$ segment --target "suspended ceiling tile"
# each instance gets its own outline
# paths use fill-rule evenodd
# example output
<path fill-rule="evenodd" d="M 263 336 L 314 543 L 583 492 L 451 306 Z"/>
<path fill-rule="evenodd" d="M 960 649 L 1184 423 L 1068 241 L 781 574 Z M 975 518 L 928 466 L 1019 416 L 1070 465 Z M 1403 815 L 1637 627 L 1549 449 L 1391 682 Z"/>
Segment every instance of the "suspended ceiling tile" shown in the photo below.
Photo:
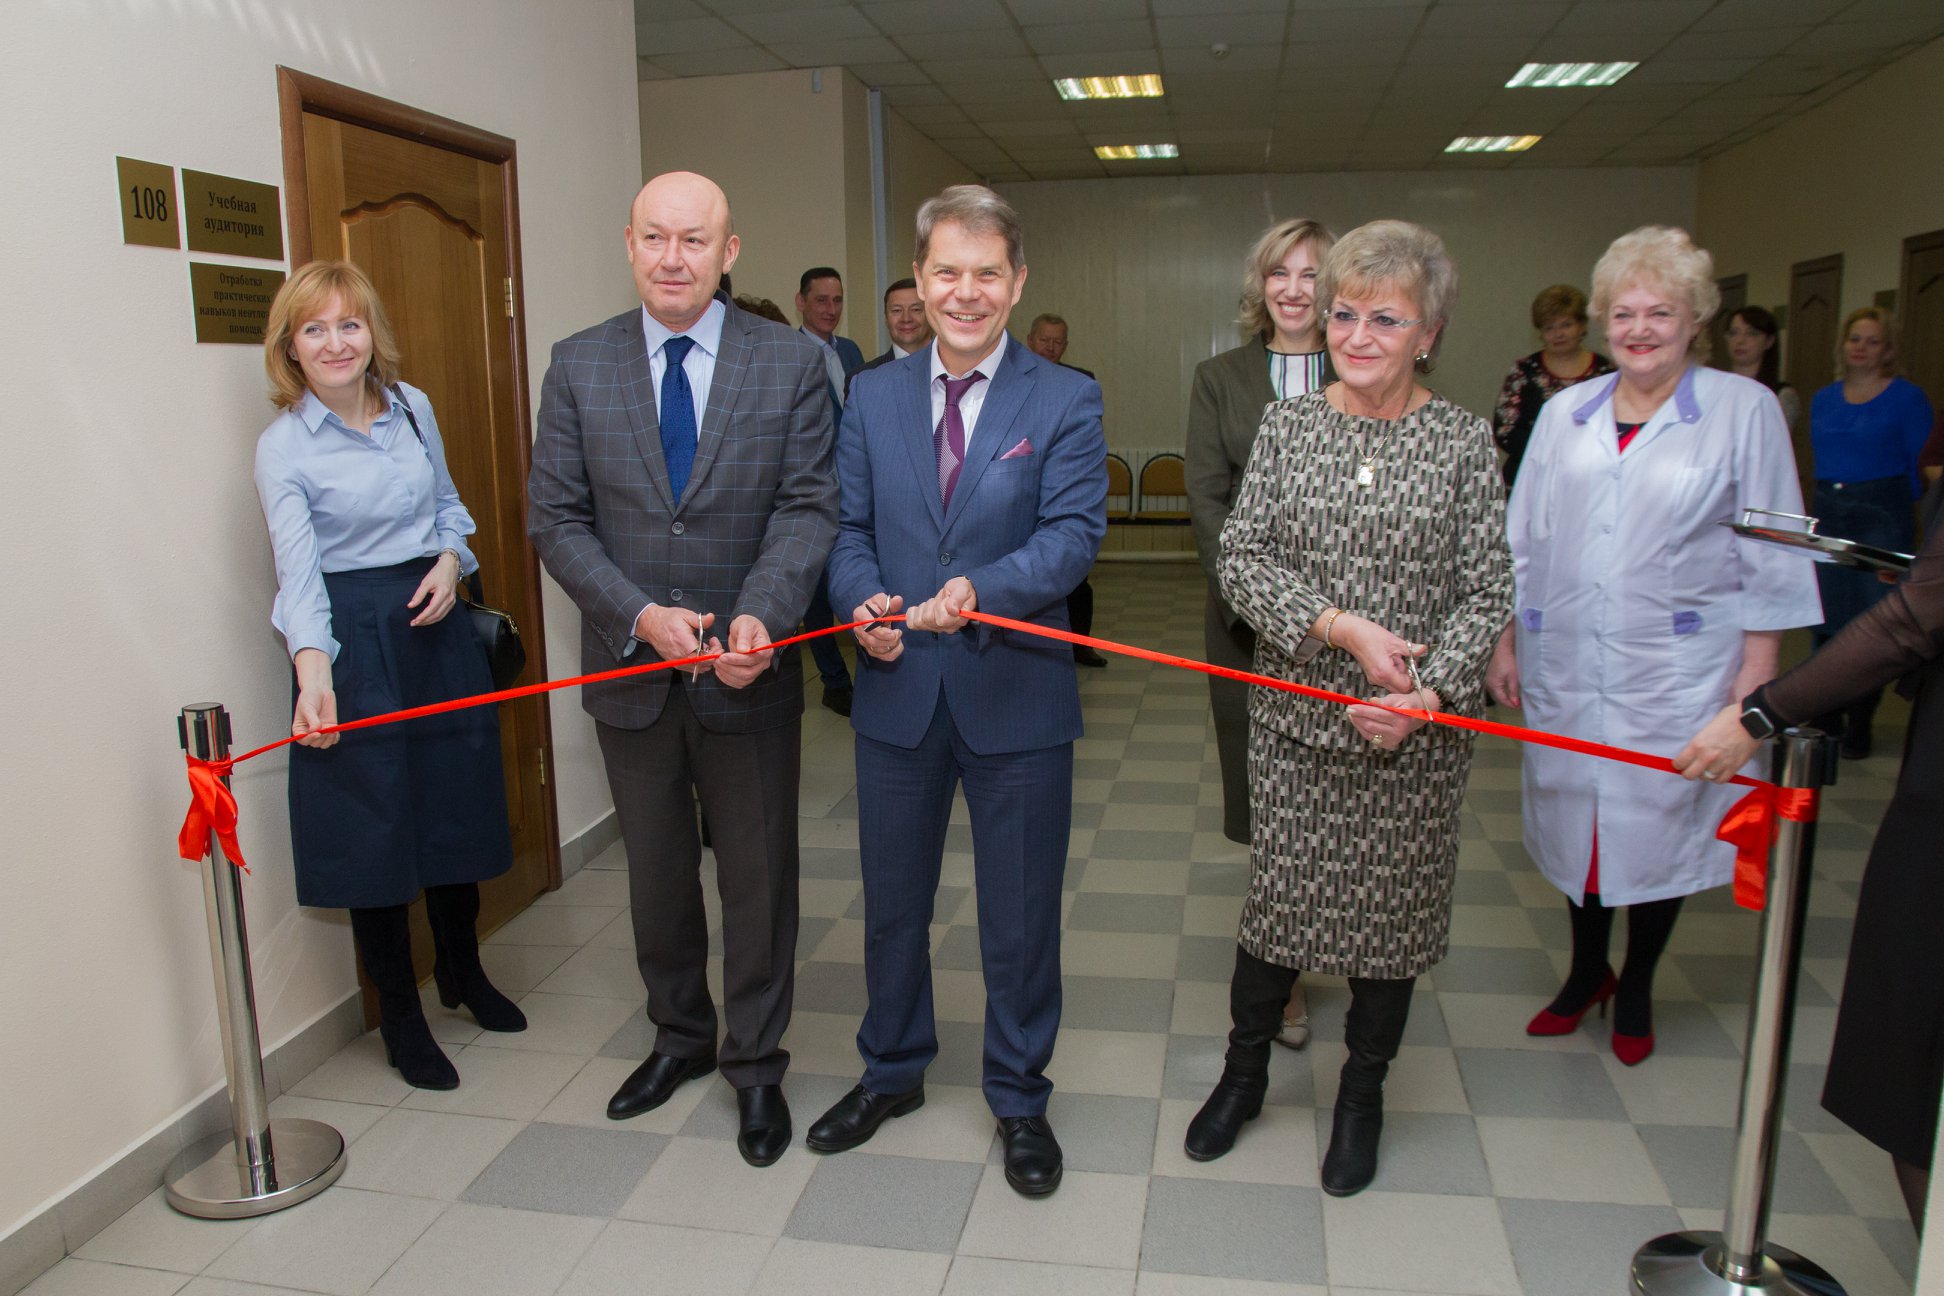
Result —
<path fill-rule="evenodd" d="M 1041 55 L 1039 63 L 1047 78 L 1079 77 L 1099 75 L 1135 75 L 1162 72 L 1159 51 L 1149 47 L 1140 49 L 1110 50 L 1067 55 Z"/>
<path fill-rule="evenodd" d="M 1266 13 L 1201 13 L 1191 17 L 1157 17 L 1153 22 L 1161 47 L 1206 47 L 1217 42 L 1237 45 L 1282 43 L 1285 39 L 1285 17 L 1280 10 Z"/>
<path fill-rule="evenodd" d="M 1209 70 L 1248 71 L 1273 71 L 1281 68 L 1285 46 L 1271 45 L 1231 47 L 1223 57 L 1216 59 L 1208 49 L 1199 47 L 1171 48 L 1162 51 L 1163 71 L 1169 76 L 1189 74 Z"/>
<path fill-rule="evenodd" d="M 1207 128 L 1185 129 L 1179 132 L 1177 140 L 1184 148 L 1191 144 L 1206 146 L 1260 147 L 1268 143 L 1271 134 L 1269 126 L 1250 128 Z"/>
<path fill-rule="evenodd" d="M 1495 38 L 1445 37 L 1418 37 L 1408 49 L 1404 61 L 1408 64 L 1430 66 L 1464 66 L 1503 69 L 1504 78 L 1509 78 L 1527 58 L 1530 51 L 1538 42 L 1538 33 L 1527 35 Z"/>
<path fill-rule="evenodd" d="M 1045 55 L 1076 55 L 1098 50 L 1152 49 L 1151 31 L 1146 20 L 1119 20 L 1104 22 L 1086 22 L 1026 27 L 1024 31 L 1025 41 L 1034 53 Z"/>
<path fill-rule="evenodd" d="M 1836 55 L 1882 53 L 1897 47 L 1931 39 L 1944 32 L 1944 5 L 1939 5 L 1937 13 L 1926 19 L 1899 19 L 1865 23 L 1839 22 L 1812 29 L 1803 35 L 1789 51 L 1793 54 Z"/>
<path fill-rule="evenodd" d="M 945 96 L 932 85 L 930 77 L 914 64 L 907 62 L 861 63 L 848 65 L 849 71 L 868 86 L 900 92 L 893 102 L 941 102 Z"/>
<path fill-rule="evenodd" d="M 636 44 L 638 56 L 649 57 L 664 54 L 688 53 L 697 51 L 748 47 L 749 41 L 721 20 L 708 17 L 638 24 L 636 28 Z"/>
<path fill-rule="evenodd" d="M 784 61 L 761 49 L 748 47 L 737 50 L 705 51 L 657 56 L 652 62 L 670 75 L 680 77 L 729 75 L 780 70 L 788 66 Z"/>
<path fill-rule="evenodd" d="M 969 120 L 961 109 L 951 105 L 939 105 L 917 104 L 913 105 L 897 104 L 896 108 L 899 115 L 913 125 L 929 129 L 946 126 L 970 125 Z"/>
<path fill-rule="evenodd" d="M 1068 120 L 1036 120 L 1022 119 L 1010 121 L 992 121 L 988 126 L 988 133 L 1003 145 L 1017 143 L 1043 147 L 1063 142 L 1078 148 L 1082 143 L 1082 133 Z"/>
<path fill-rule="evenodd" d="M 1771 25 L 1794 26 L 1825 22 L 1847 8 L 1853 0 L 1718 0 L 1717 5 L 1695 23 L 1693 30 L 1760 30 Z"/>
<path fill-rule="evenodd" d="M 1039 64 L 1031 57 L 941 57 L 920 59 L 921 64 L 937 83 L 951 88 L 955 85 L 979 85 L 994 82 L 1020 82 L 1031 80 L 1040 82 L 1049 98 L 1055 97 L 1050 83 L 1044 79 Z"/>
<path fill-rule="evenodd" d="M 817 9 L 744 15 L 734 20 L 734 26 L 755 42 L 766 45 L 787 42 L 856 39 L 879 36 L 878 30 L 853 6 Z"/>
<path fill-rule="evenodd" d="M 1545 36 L 1532 45 L 1524 58 L 1537 62 L 1604 62 L 1623 61 L 1644 62 L 1653 57 L 1668 43 L 1669 35 L 1628 33 L 1569 34 L 1553 34 Z M 1547 90 L 1534 90 L 1530 93 L 1547 93 Z"/>
<path fill-rule="evenodd" d="M 1760 58 L 1695 60 L 1655 59 L 1645 64 L 1629 77 L 1645 85 L 1670 84 L 1718 84 L 1731 81 L 1755 69 L 1761 62 Z"/>
<path fill-rule="evenodd" d="M 1656 54 L 1655 59 L 1696 60 L 1763 58 L 1779 53 L 1803 36 L 1809 28 L 1777 25 L 1760 30 L 1689 32 L 1674 37 Z"/>
<path fill-rule="evenodd" d="M 850 0 L 700 0 L 704 7 L 717 14 L 737 21 L 748 16 L 777 14 L 781 12 L 798 13 L 806 10 L 823 9 L 850 9 Z"/>
<path fill-rule="evenodd" d="M 1391 67 L 1400 63 L 1409 44 L 1407 40 L 1400 38 L 1388 41 L 1329 41 L 1315 42 L 1295 40 L 1286 43 L 1287 55 L 1284 69 L 1358 69 L 1374 67 Z"/>
<path fill-rule="evenodd" d="M 1289 7 L 1289 0 L 1151 0 L 1151 11 L 1158 20 L 1206 15 L 1281 14 Z M 1414 4 L 1423 0 L 1412 0 Z"/>
<path fill-rule="evenodd" d="M 1554 34 L 1677 32 L 1685 29 L 1704 15 L 1714 0 L 1628 0 L 1624 3 L 1603 3 L 1581 0 L 1559 20 Z"/>
<path fill-rule="evenodd" d="M 1565 0 L 1552 3 L 1491 3 L 1457 6 L 1442 4 L 1434 7 L 1425 14 L 1422 29 L 1426 35 L 1476 37 L 1501 35 L 1520 36 L 1537 36 L 1547 33 L 1571 6 Z"/>
<path fill-rule="evenodd" d="M 661 69 L 647 59 L 637 57 L 637 81 L 646 81 L 675 79 L 675 74 Z"/>
<path fill-rule="evenodd" d="M 1028 81 L 990 81 L 972 84 L 954 82 L 942 86 L 955 102 L 967 108 L 975 120 L 981 119 L 988 109 L 1009 110 L 1024 108 L 1030 111 L 1050 114 L 1065 110 L 1049 84 L 1038 80 Z"/>
<path fill-rule="evenodd" d="M 689 19 L 707 16 L 707 11 L 693 0 L 634 0 L 633 8 L 637 25 L 652 22 Z"/>
<path fill-rule="evenodd" d="M 865 16 L 883 33 L 894 36 L 911 34 L 974 30 L 1006 26 L 1009 19 L 997 0 L 892 0 L 888 3 L 865 3 L 860 6 Z"/>
<path fill-rule="evenodd" d="M 1091 21 L 1109 21 L 1146 18 L 1147 12 L 1145 0 L 1004 0 L 1015 21 L 1022 26 Z"/>
<path fill-rule="evenodd" d="M 1030 54 L 1028 47 L 1010 27 L 974 32 L 926 33 L 900 36 L 896 40 L 911 58 L 924 61 L 974 59 L 1024 58 Z"/>
<path fill-rule="evenodd" d="M 1413 5 L 1370 9 L 1299 10 L 1291 14 L 1285 39 L 1289 43 L 1328 41 L 1370 42 L 1401 41 L 1410 37 L 1418 31 L 1426 16 L 1422 8 Z"/>
<path fill-rule="evenodd" d="M 1841 19 L 1846 22 L 1868 22 L 1891 21 L 1907 18 L 1918 19 L 1935 19 L 1939 16 L 1936 0 L 1859 0 L 1854 6 L 1841 12 Z"/>
<path fill-rule="evenodd" d="M 765 48 L 792 66 L 803 67 L 838 66 L 858 62 L 871 63 L 900 61 L 900 51 L 887 38 L 879 37 L 769 42 Z"/>

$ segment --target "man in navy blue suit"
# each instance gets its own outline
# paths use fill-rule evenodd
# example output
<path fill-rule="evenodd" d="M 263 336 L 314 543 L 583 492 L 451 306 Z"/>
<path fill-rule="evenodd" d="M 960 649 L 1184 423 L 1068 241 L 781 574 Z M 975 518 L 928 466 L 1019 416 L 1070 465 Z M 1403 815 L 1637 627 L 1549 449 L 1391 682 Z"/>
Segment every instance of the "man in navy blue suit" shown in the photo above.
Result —
<path fill-rule="evenodd" d="M 905 625 L 863 629 L 854 707 L 869 1004 L 857 1040 L 865 1065 L 862 1081 L 811 1128 L 808 1146 L 831 1153 L 863 1144 L 884 1120 L 923 1105 L 923 1074 L 938 1050 L 932 1003 L 929 931 L 954 789 L 963 785 L 972 821 L 981 951 L 987 999 L 982 1088 L 1000 1127 L 1008 1182 L 1029 1197 L 1053 1192 L 1062 1177 L 1062 1152 L 1044 1115 L 1052 1084 L 1045 1076 L 1061 1016 L 1060 909 L 1071 818 L 1072 745 L 1082 728 L 1073 656 L 1063 642 L 974 623 L 962 614 L 974 610 L 1065 629 L 1065 596 L 1089 571 L 1105 532 L 1105 454 L 1099 385 L 1075 371 L 1044 361 L 1008 336 L 1005 325 L 1026 279 L 1018 214 L 990 189 L 967 185 L 949 188 L 919 210 L 914 270 L 935 345 L 854 377 L 839 436 L 840 535 L 827 567 L 834 603 L 860 619 L 908 609 Z"/>
<path fill-rule="evenodd" d="M 831 266 L 816 266 L 803 272 L 795 304 L 802 324 L 801 332 L 820 347 L 829 379 L 833 422 L 840 420 L 850 377 L 866 366 L 862 351 L 853 340 L 835 334 L 843 316 L 844 294 L 840 273 Z M 809 647 L 823 686 L 822 705 L 840 715 L 849 716 L 854 687 L 835 639 L 821 638 L 810 641 Z M 802 620 L 807 630 L 825 629 L 835 623 L 827 581 L 819 581 Z"/>

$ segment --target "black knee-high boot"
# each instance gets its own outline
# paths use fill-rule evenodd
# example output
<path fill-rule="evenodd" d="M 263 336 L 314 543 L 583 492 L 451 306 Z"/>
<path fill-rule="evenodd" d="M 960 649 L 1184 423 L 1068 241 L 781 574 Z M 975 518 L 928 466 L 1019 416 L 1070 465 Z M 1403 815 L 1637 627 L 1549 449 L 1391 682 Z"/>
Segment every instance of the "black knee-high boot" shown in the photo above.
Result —
<path fill-rule="evenodd" d="M 521 1032 L 528 1026 L 523 1012 L 490 982 L 480 962 L 476 927 L 480 904 L 477 883 L 463 883 L 425 888 L 426 907 L 435 947 L 434 977 L 442 1004 L 450 1009 L 464 1003 L 483 1029 L 498 1032 Z"/>
<path fill-rule="evenodd" d="M 1270 1045 L 1280 1028 L 1282 1011 L 1298 971 L 1262 960 L 1238 944 L 1231 982 L 1231 1029 L 1223 1076 L 1187 1129 L 1183 1150 L 1192 1160 L 1214 1160 L 1231 1150 L 1242 1125 L 1260 1114 L 1266 1092 Z"/>
<path fill-rule="evenodd" d="M 1345 1025 L 1345 1039 L 1349 1053 L 1341 1074 L 1330 1144 L 1321 1167 L 1321 1187 L 1333 1196 L 1348 1196 L 1364 1190 L 1375 1177 L 1383 1119 L 1383 1086 L 1390 1063 L 1398 1053 L 1411 1005 L 1415 978 L 1391 979 L 1350 978 L 1351 1002 Z"/>
<path fill-rule="evenodd" d="M 1614 999 L 1614 1030 L 1617 1035 L 1648 1038 L 1651 1049 L 1652 1025 L 1652 986 L 1658 963 L 1668 943 L 1685 897 L 1674 897 L 1627 906 L 1627 951 Z"/>
<path fill-rule="evenodd" d="M 435 1041 L 425 1020 L 412 966 L 408 909 L 403 905 L 349 910 L 354 938 L 364 970 L 378 992 L 381 1033 L 388 1060 L 412 1086 L 428 1089 L 453 1089 L 459 1084 L 457 1071 Z"/>

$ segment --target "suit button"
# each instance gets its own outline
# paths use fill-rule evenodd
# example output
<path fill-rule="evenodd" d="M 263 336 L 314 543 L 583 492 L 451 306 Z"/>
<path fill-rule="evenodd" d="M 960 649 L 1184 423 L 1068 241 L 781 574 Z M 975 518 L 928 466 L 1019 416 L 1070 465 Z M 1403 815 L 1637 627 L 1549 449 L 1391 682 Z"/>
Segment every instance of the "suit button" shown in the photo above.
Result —
<path fill-rule="evenodd" d="M 671 533 L 678 536 L 683 534 L 685 530 L 685 524 L 680 521 L 674 521 L 671 526 Z"/>
<path fill-rule="evenodd" d="M 953 560 L 954 555 L 948 552 L 942 552 L 939 557 L 940 565 L 949 565 Z"/>
<path fill-rule="evenodd" d="M 673 589 L 670 596 L 672 601 L 679 602 L 684 596 L 683 591 L 679 589 Z"/>

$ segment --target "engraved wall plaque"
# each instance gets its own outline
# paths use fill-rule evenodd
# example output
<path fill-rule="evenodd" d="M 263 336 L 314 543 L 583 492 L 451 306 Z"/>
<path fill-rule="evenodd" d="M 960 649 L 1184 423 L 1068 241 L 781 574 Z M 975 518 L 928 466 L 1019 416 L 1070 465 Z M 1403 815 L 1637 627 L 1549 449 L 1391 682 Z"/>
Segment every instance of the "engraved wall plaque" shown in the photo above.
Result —
<path fill-rule="evenodd" d="M 182 205 L 188 250 L 282 261 L 284 249 L 278 187 L 184 168 L 182 175 Z"/>
<path fill-rule="evenodd" d="M 180 226 L 174 167 L 117 156 L 117 180 L 125 244 L 177 249 L 181 246 Z"/>
<path fill-rule="evenodd" d="M 191 262 L 190 271 L 196 342 L 260 345 L 264 340 L 270 306 L 286 277 L 283 271 L 244 266 Z"/>

